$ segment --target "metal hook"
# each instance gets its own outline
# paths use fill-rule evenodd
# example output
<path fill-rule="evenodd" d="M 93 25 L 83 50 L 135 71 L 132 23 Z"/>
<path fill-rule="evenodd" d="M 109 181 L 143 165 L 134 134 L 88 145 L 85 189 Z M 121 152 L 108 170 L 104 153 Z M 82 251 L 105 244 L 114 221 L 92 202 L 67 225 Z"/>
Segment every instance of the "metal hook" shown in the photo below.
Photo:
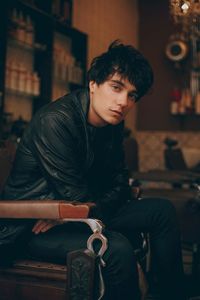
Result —
<path fill-rule="evenodd" d="M 95 232 L 88 238 L 87 243 L 87 248 L 94 253 L 95 253 L 93 246 L 93 242 L 96 240 L 100 240 L 102 244 L 100 249 L 98 253 L 97 254 L 98 257 L 100 257 L 101 264 L 104 266 L 105 266 L 105 262 L 103 261 L 102 257 L 107 249 L 108 247 L 108 242 L 106 237 L 102 234 L 97 231 L 98 232 Z"/>

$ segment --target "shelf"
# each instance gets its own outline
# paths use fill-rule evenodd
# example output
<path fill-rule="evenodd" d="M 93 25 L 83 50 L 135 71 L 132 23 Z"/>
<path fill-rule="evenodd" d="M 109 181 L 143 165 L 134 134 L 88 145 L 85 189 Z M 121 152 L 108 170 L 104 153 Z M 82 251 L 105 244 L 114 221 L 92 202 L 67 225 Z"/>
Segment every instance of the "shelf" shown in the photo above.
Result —
<path fill-rule="evenodd" d="M 9 0 L 5 2 L 0 1 L 0 14 L 2 18 L 2 24 L 0 32 L 1 43 L 0 52 L 0 63 L 2 67 L 0 74 L 0 89 L 3 93 L 0 99 L 0 109 L 2 112 L 9 111 L 16 116 L 20 114 L 24 119 L 28 119 L 39 109 L 44 105 L 50 102 L 54 94 L 58 93 L 62 94 L 84 86 L 85 80 L 87 55 L 87 34 L 69 26 L 68 22 L 64 22 L 51 14 L 56 12 L 52 8 L 52 0 L 45 1 L 37 0 Z M 69 40 L 71 54 L 74 58 L 76 62 L 80 64 L 82 71 L 82 76 L 78 75 L 83 80 L 83 84 L 72 82 L 64 79 L 62 72 L 58 74 L 58 78 L 54 78 L 54 45 L 56 34 L 61 34 L 61 44 Z M 25 81 L 29 79 L 22 74 L 22 69 L 29 73 L 37 73 L 40 80 L 39 85 L 39 89 L 33 91 L 39 90 L 40 95 L 36 96 L 32 94 L 14 89 L 6 88 L 10 86 L 24 90 L 26 89 Z M 25 33 L 20 32 L 20 22 L 18 22 L 19 17 L 24 19 L 25 24 L 28 16 L 32 24 L 32 29 L 27 29 L 25 25 Z M 64 45 L 63 50 L 66 54 L 70 54 Z M 21 75 L 18 81 L 20 85 L 17 84 L 17 76 Z M 10 74 L 13 81 L 8 80 Z M 19 70 L 18 74 L 11 71 Z M 32 32 L 34 36 L 26 35 Z M 68 77 L 71 81 L 75 77 Z M 64 62 L 60 58 L 62 66 Z M 0 135 L 2 127 L 0 123 Z M 61 14 L 65 11 L 61 10 Z M 12 75 L 15 75 L 13 80 Z"/>
<path fill-rule="evenodd" d="M 39 96 L 39 95 L 37 96 L 29 93 L 23 92 L 16 90 L 8 88 L 5 89 L 5 94 L 9 95 L 7 94 L 18 96 L 25 98 L 31 98 L 29 99 L 38 98 Z"/>
<path fill-rule="evenodd" d="M 44 17 L 48 17 L 48 18 L 52 16 L 47 12 L 39 8 L 35 5 L 31 3 L 26 2 L 28 1 L 20 0 L 16 1 L 24 7 L 24 8 L 28 8 L 31 11 L 33 11 L 37 13 L 38 14 L 39 14 Z"/>
<path fill-rule="evenodd" d="M 36 50 L 39 51 L 45 51 L 46 49 L 46 45 L 43 45 L 38 43 L 34 43 L 34 45 L 32 46 L 26 43 L 20 41 L 12 37 L 9 37 L 8 42 L 8 46 L 11 47 L 17 47 L 22 49 L 28 51 L 32 52 Z"/>
<path fill-rule="evenodd" d="M 46 12 L 45 6 L 49 4 L 47 2 L 44 6 L 44 1 L 39 0 L 37 4 L 31 3 L 27 3 L 26 1 L 22 0 L 18 0 L 18 2 L 22 4 L 25 8 L 26 7 L 31 10 L 34 11 L 44 17 L 46 17 L 53 20 L 53 21 L 57 22 L 61 25 L 64 26 L 71 27 L 71 20 L 72 16 L 71 15 L 71 11 L 70 14 L 69 19 L 63 19 L 65 18 L 61 15 L 57 15 L 52 12 L 52 9 L 48 9 Z"/>

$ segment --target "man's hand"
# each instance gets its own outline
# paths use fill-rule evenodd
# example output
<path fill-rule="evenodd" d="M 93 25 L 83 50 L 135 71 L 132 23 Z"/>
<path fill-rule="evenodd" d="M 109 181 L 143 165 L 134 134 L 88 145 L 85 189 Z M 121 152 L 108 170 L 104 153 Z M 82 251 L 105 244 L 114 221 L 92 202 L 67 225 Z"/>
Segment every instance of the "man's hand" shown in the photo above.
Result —
<path fill-rule="evenodd" d="M 57 220 L 42 220 L 42 219 L 37 221 L 32 229 L 32 232 L 36 234 L 43 233 L 47 231 L 51 228 L 59 224 Z"/>
<path fill-rule="evenodd" d="M 135 199 L 137 199 L 141 197 L 142 191 L 140 187 L 132 187 L 131 190 L 132 197 Z"/>

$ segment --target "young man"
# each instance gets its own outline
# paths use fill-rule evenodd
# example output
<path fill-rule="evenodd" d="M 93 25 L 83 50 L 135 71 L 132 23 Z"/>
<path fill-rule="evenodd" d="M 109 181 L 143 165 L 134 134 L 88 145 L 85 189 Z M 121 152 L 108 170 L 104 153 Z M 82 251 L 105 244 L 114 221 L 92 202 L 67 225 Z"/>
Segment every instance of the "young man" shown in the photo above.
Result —
<path fill-rule="evenodd" d="M 113 300 L 122 299 L 131 300 L 140 298 L 139 294 L 137 270 L 133 252 L 133 246 L 136 232 L 146 231 L 150 234 L 152 254 L 160 286 L 162 300 L 185 300 L 181 287 L 183 276 L 179 235 L 175 212 L 172 206 L 167 200 L 159 199 L 145 199 L 138 201 L 131 196 L 131 192 L 128 182 L 128 174 L 124 164 L 124 157 L 122 144 L 124 120 L 127 114 L 152 85 L 153 77 L 152 69 L 146 59 L 132 46 L 115 42 L 110 45 L 109 50 L 93 60 L 88 75 L 89 88 L 71 93 L 44 107 L 36 114 L 25 133 L 17 150 L 15 162 L 3 194 L 4 199 L 62 199 L 86 202 L 92 202 L 96 204 L 90 215 L 99 218 L 106 224 L 109 247 L 104 256 L 106 263 L 104 274 L 106 289 L 105 299 Z M 33 226 L 32 231 L 35 235 L 31 240 L 32 250 L 36 256 L 50 260 L 65 261 L 66 252 L 84 245 L 87 238 L 87 232 L 74 228 L 71 233 L 54 226 L 53 222 L 40 220 Z M 19 224 L 19 232 L 15 236 L 15 244 L 24 231 L 24 224 Z M 51 251 L 47 251 L 47 246 L 50 242 Z M 2 245 L 2 252 L 9 248 Z"/>

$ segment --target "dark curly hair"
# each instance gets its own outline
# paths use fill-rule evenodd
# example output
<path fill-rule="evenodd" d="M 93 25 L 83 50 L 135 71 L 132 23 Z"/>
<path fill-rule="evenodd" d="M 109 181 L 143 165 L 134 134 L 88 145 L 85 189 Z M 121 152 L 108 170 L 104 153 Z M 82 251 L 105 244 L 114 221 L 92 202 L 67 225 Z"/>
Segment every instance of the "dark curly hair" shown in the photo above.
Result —
<path fill-rule="evenodd" d="M 149 63 L 145 57 L 136 49 L 130 45 L 125 45 L 118 40 L 112 42 L 107 51 L 99 56 L 94 58 L 92 62 L 89 70 L 87 76 L 88 82 L 94 81 L 98 84 L 104 83 L 108 78 L 116 73 L 120 74 L 123 78 L 127 78 L 131 84 L 135 86 L 137 90 L 137 101 L 149 90 L 153 83 L 153 72 L 151 67 Z"/>

